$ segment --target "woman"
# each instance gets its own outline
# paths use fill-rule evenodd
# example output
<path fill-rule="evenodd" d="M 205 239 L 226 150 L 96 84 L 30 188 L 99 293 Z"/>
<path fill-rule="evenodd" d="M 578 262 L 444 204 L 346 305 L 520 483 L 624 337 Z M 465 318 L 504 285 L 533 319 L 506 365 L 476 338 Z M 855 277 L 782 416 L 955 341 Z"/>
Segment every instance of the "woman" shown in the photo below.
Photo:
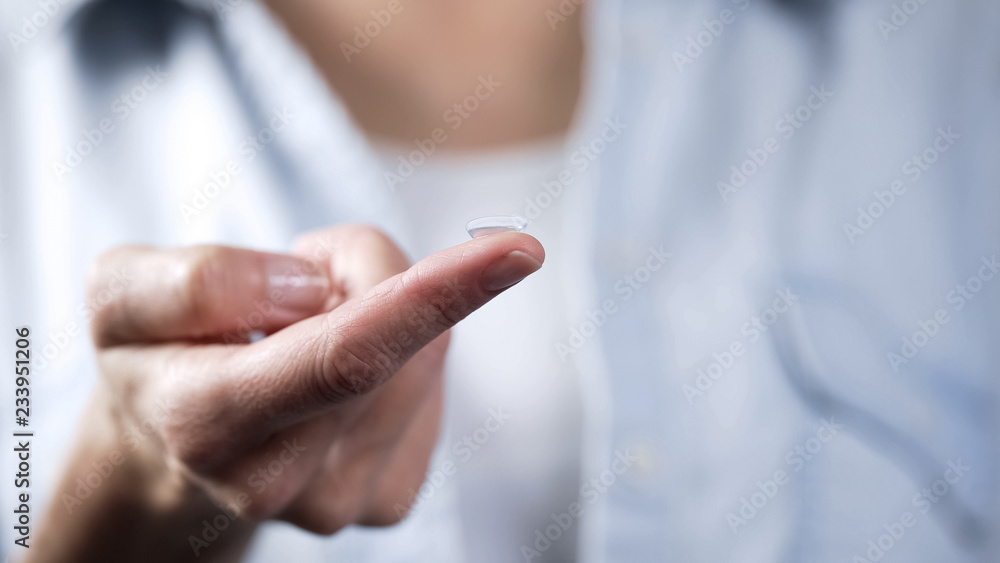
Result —
<path fill-rule="evenodd" d="M 545 251 L 545 267 L 455 328 L 448 357 L 445 431 L 434 456 L 437 380 L 444 342 L 414 350 L 542 262 L 541 248 L 527 237 L 496 235 L 433 255 L 412 270 L 393 243 L 368 229 L 341 228 L 305 236 L 277 274 L 228 276 L 272 259 L 243 251 L 123 250 L 99 261 L 83 310 L 93 323 L 103 379 L 82 435 L 32 553 L 38 558 L 239 558 L 254 532 L 253 518 L 279 518 L 325 534 L 349 524 L 388 524 L 414 509 L 403 525 L 383 530 L 347 529 L 320 543 L 284 528 L 266 528 L 249 557 L 366 560 L 627 561 L 988 560 L 995 549 L 995 450 L 983 423 L 995 417 L 995 293 L 989 293 L 997 201 L 987 147 L 995 146 L 994 6 L 905 5 L 746 2 L 457 5 L 408 3 L 213 4 L 207 11 L 165 3 L 99 2 L 72 16 L 82 120 L 32 154 L 49 174 L 24 209 L 74 209 L 72 232 L 88 233 L 60 261 L 58 226 L 29 231 L 44 251 L 43 280 L 65 267 L 71 280 L 102 250 L 129 241 L 172 247 L 212 241 L 283 252 L 294 235 L 340 223 L 375 223 L 417 259 L 462 242 L 464 221 L 486 215 L 524 215 Z M 156 288 L 194 263 L 226 280 L 208 326 L 187 324 Z M 91 389 L 83 343 L 74 341 L 35 370 L 65 376 L 59 394 Z M 296 387 L 288 357 L 348 374 L 317 407 Z M 422 306 L 407 306 L 410 285 L 376 285 L 403 270 L 432 283 Z M 271 314 L 260 288 L 296 295 L 297 310 Z M 54 305 L 49 313 L 14 308 L 13 319 L 46 317 L 57 334 L 69 309 Z M 85 499 L 77 481 L 106 463 L 116 468 Z M 512 256 L 501 286 L 481 285 L 492 260 Z M 115 294 L 113 272 L 145 272 Z M 55 48 L 37 66 L 66 76 Z M 208 383 L 232 381 L 233 404 Z M 156 408 L 157 389 L 181 402 Z M 325 437 L 300 450 L 311 430 Z"/>

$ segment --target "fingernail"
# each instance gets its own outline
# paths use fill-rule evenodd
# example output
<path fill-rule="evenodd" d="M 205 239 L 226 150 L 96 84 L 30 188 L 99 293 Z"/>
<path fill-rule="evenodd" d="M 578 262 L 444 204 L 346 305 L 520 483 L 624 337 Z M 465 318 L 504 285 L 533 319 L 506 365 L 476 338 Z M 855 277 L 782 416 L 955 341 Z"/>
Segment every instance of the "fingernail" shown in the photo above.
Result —
<path fill-rule="evenodd" d="M 268 262 L 267 267 L 269 290 L 269 298 L 280 307 L 292 311 L 313 312 L 319 309 L 326 300 L 329 292 L 330 282 L 323 266 L 314 262 L 290 256 L 271 256 Z"/>
<path fill-rule="evenodd" d="M 517 283 L 540 268 L 542 264 L 530 255 L 521 251 L 512 251 L 489 265 L 482 273 L 480 283 L 483 290 L 492 292 L 507 288 Z"/>

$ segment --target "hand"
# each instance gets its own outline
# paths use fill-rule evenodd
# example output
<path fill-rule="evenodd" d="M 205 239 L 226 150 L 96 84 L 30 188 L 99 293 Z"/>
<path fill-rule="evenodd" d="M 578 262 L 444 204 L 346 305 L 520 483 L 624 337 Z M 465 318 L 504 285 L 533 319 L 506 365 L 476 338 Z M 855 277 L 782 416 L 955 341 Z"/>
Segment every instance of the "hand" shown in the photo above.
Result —
<path fill-rule="evenodd" d="M 350 524 L 385 525 L 399 521 L 409 508 L 409 491 L 421 485 L 438 433 L 442 396 L 442 370 L 450 327 L 541 266 L 545 253 L 536 240 L 524 234 L 506 233 L 477 239 L 430 256 L 411 267 L 402 252 L 385 235 L 369 227 L 347 226 L 310 234 L 297 243 L 294 255 L 279 255 L 221 246 L 168 249 L 124 246 L 99 258 L 88 283 L 92 300 L 108 302 L 95 315 L 92 326 L 103 384 L 92 410 L 108 419 L 111 436 L 151 418 L 159 422 L 142 447 L 129 454 L 141 491 L 132 491 L 149 514 L 179 513 L 199 505 L 209 520 L 219 512 L 206 498 L 253 521 L 278 518 L 317 533 L 330 534 Z M 189 536 L 201 537 L 201 520 L 192 513 L 190 529 L 143 530 L 143 534 L 173 534 L 160 542 L 188 550 Z M 250 344 L 250 327 L 268 336 Z M 124 270 L 133 278 L 123 283 L 113 275 Z"/>

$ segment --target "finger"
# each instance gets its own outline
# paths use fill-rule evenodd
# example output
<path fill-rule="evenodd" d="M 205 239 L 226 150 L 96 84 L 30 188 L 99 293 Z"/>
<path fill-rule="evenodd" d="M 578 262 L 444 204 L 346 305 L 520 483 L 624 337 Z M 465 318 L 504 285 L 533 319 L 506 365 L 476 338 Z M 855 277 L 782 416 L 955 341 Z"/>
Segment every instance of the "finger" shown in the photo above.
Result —
<path fill-rule="evenodd" d="M 285 385 L 281 381 L 254 379 L 251 375 L 276 365 L 280 366 L 291 357 L 285 353 L 266 358 L 250 358 L 238 352 L 244 347 L 194 345 L 187 343 L 162 343 L 155 346 L 119 346 L 103 350 L 99 357 L 103 370 L 112 388 L 138 406 L 138 412 L 153 408 L 159 402 L 176 405 L 165 440 L 172 454 L 193 469 L 207 473 L 223 468 L 236 451 L 257 447 L 276 428 L 240 424 L 244 413 L 261 403 L 262 385 Z M 404 253 L 385 235 L 376 229 L 364 226 L 341 226 L 308 235 L 301 240 L 296 251 L 316 265 L 314 274 L 329 279 L 331 287 L 325 307 L 333 307 L 350 295 L 359 294 L 391 276 L 405 270 L 409 263 Z M 397 426 L 404 426 L 413 411 L 394 407 L 392 414 L 403 422 L 380 420 L 369 423 L 365 434 L 385 441 L 396 440 Z M 333 432 L 351 423 L 364 411 L 362 401 L 344 410 L 329 425 Z M 430 350 L 429 364 L 440 366 L 446 342 L 437 351 Z M 404 395 L 415 397 L 421 382 L 415 381 Z"/>
<path fill-rule="evenodd" d="M 443 395 L 443 382 L 438 380 L 431 391 L 431 396 L 422 404 L 413 421 L 407 427 L 397 447 L 393 449 L 381 474 L 356 521 L 359 525 L 382 526 L 394 524 L 401 520 L 412 510 L 428 471 L 428 466 L 439 436 Z"/>
<path fill-rule="evenodd" d="M 329 282 L 325 272 L 316 262 L 297 257 L 222 246 L 199 246 L 175 249 L 132 246 L 115 249 L 97 260 L 89 278 L 88 288 L 89 300 L 95 312 L 92 323 L 94 337 L 99 348 L 124 343 L 158 342 L 181 339 L 193 340 L 223 336 L 229 341 L 246 341 L 253 331 L 271 332 L 319 311 L 329 296 Z"/>
<path fill-rule="evenodd" d="M 412 263 L 391 238 L 377 228 L 365 225 L 341 225 L 303 235 L 296 241 L 293 254 L 324 265 L 332 287 L 337 291 L 331 292 L 337 299 L 329 302 L 326 310 L 331 310 L 348 298 L 359 296 L 384 280 L 407 269 Z"/>
<path fill-rule="evenodd" d="M 477 239 L 432 255 L 328 313 L 301 321 L 241 351 L 248 359 L 247 363 L 258 368 L 253 375 L 257 403 L 242 410 L 249 425 L 285 425 L 368 392 L 387 380 L 420 349 L 487 302 L 541 267 L 545 252 L 535 238 L 517 233 L 504 233 Z"/>
<path fill-rule="evenodd" d="M 260 521 L 273 518 L 287 509 L 322 469 L 326 456 L 333 438 L 326 427 L 330 424 L 321 416 L 305 423 L 276 433 L 252 451 L 238 458 L 219 472 L 205 473 L 182 463 L 186 475 L 207 490 L 223 505 L 235 504 L 241 508 L 241 512 L 250 519 Z"/>
<path fill-rule="evenodd" d="M 419 403 L 419 415 L 405 431 L 406 437 L 399 446 L 388 446 L 373 442 L 364 431 L 346 433 L 329 451 L 321 469 L 313 477 L 310 483 L 287 509 L 280 514 L 280 518 L 315 533 L 332 534 L 350 524 L 375 525 L 387 525 L 401 520 L 410 509 L 408 495 L 422 483 L 438 435 L 442 397 L 442 383 L 439 378 L 428 391 L 430 396 Z"/>
<path fill-rule="evenodd" d="M 343 405 L 318 418 L 323 419 L 334 413 L 341 415 L 328 426 L 336 432 L 336 446 L 330 453 L 323 469 L 316 474 L 282 518 L 294 524 L 319 533 L 333 533 L 348 523 L 383 525 L 399 521 L 410 508 L 406 495 L 421 484 L 438 435 L 442 401 L 444 349 L 447 345 L 447 332 L 420 351 L 388 382 L 367 395 Z M 358 405 L 362 415 L 349 423 L 345 413 Z M 337 423 L 346 423 L 337 431 Z"/>

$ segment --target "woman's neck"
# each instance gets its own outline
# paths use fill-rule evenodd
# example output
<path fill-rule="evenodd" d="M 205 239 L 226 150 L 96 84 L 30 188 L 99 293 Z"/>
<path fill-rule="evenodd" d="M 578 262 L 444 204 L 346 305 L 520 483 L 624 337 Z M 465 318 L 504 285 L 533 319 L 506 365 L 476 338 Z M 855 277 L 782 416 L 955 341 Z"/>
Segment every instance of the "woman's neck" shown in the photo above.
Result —
<path fill-rule="evenodd" d="M 579 7 L 567 0 L 563 4 L 577 9 L 562 21 L 550 17 L 559 13 L 560 0 L 506 0 L 502 2 L 463 0 L 267 0 L 268 6 L 306 50 L 362 128 L 374 138 L 403 144 L 432 137 L 439 128 L 448 139 L 439 145 L 443 151 L 501 146 L 562 135 L 569 127 L 580 90 L 583 50 Z"/>

